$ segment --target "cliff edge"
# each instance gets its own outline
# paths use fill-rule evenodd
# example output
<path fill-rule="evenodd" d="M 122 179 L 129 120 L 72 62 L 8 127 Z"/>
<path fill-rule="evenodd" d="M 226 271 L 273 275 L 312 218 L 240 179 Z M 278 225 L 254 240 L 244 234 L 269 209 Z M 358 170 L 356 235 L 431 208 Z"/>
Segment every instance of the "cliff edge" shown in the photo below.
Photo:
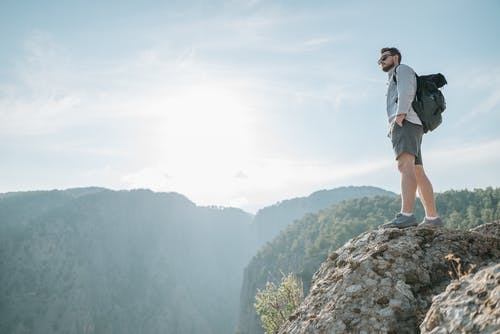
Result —
<path fill-rule="evenodd" d="M 474 312 L 482 312 L 479 323 L 469 328 L 481 328 L 481 323 L 498 323 L 498 312 L 494 311 L 498 301 L 498 267 L 494 267 L 500 258 L 500 221 L 467 231 L 422 227 L 403 229 L 387 229 L 366 232 L 351 240 L 329 256 L 314 276 L 310 293 L 296 311 L 280 329 L 279 334 L 306 333 L 322 334 L 331 333 L 420 333 L 449 333 L 443 324 L 451 323 L 446 317 L 454 313 L 445 311 L 445 306 L 439 306 L 437 312 L 432 306 L 434 297 L 436 303 L 456 300 L 457 296 L 448 297 L 435 297 L 447 289 L 451 283 L 456 285 L 467 279 L 469 283 L 462 283 L 464 294 L 478 301 Z M 471 275 L 481 275 L 490 281 L 477 288 L 465 287 L 475 282 Z M 480 274 L 488 266 L 493 273 Z M 459 289 L 448 288 L 457 294 Z M 481 306 L 486 299 L 489 305 Z M 467 318 L 473 322 L 476 316 Z"/>

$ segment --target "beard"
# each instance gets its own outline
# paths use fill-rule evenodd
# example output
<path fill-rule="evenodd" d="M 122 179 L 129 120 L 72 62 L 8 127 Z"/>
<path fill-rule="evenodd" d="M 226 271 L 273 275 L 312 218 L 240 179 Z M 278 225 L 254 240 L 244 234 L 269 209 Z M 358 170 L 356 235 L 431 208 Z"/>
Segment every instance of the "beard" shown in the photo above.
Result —
<path fill-rule="evenodd" d="M 382 66 L 382 69 L 384 72 L 388 72 L 394 67 L 394 63 L 390 63 L 392 64 L 387 64 Z"/>

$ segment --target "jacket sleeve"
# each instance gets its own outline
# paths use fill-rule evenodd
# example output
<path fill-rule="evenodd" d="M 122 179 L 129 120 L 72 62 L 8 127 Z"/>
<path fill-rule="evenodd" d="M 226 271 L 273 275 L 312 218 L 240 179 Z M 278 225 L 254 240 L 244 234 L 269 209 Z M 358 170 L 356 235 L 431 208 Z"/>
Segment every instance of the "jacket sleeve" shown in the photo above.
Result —
<path fill-rule="evenodd" d="M 412 102 L 414 99 L 416 92 L 416 79 L 414 71 L 409 67 L 404 65 L 402 66 L 398 66 L 396 74 L 397 83 L 398 107 L 397 111 L 397 115 L 406 114 L 410 111 Z"/>

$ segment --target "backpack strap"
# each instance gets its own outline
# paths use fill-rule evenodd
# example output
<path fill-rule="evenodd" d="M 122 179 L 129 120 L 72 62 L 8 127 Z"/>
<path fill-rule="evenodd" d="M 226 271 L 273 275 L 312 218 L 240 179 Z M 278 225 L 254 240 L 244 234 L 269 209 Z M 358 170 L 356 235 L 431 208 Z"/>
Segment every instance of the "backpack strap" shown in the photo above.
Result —
<path fill-rule="evenodd" d="M 396 73 L 397 75 L 397 69 L 400 65 L 399 63 L 395 68 L 394 70 L 393 79 L 396 84 L 397 84 Z"/>

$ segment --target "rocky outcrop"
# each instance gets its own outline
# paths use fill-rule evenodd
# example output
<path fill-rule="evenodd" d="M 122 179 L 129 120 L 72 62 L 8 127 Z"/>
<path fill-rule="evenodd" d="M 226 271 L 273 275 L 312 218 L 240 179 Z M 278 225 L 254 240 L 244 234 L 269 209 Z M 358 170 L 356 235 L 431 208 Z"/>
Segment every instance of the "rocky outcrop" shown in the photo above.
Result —
<path fill-rule="evenodd" d="M 485 268 L 474 274 L 462 277 L 459 281 L 453 282 L 446 288 L 446 291 L 440 294 L 433 299 L 433 303 L 420 327 L 422 334 L 478 333 L 487 334 L 500 333 L 500 264 L 497 263 Z"/>
<path fill-rule="evenodd" d="M 500 222 L 470 231 L 438 229 L 426 227 L 369 231 L 351 240 L 329 256 L 314 276 L 311 291 L 299 308 L 282 327 L 279 333 L 326 333 L 419 333 L 419 327 L 431 306 L 433 297 L 444 291 L 451 281 L 473 270 L 479 270 L 491 263 L 500 260 Z"/>
<path fill-rule="evenodd" d="M 500 238 L 500 221 L 495 223 L 487 224 L 483 224 L 471 229 L 471 231 L 483 234 L 488 236 L 492 236 L 498 238 Z"/>

